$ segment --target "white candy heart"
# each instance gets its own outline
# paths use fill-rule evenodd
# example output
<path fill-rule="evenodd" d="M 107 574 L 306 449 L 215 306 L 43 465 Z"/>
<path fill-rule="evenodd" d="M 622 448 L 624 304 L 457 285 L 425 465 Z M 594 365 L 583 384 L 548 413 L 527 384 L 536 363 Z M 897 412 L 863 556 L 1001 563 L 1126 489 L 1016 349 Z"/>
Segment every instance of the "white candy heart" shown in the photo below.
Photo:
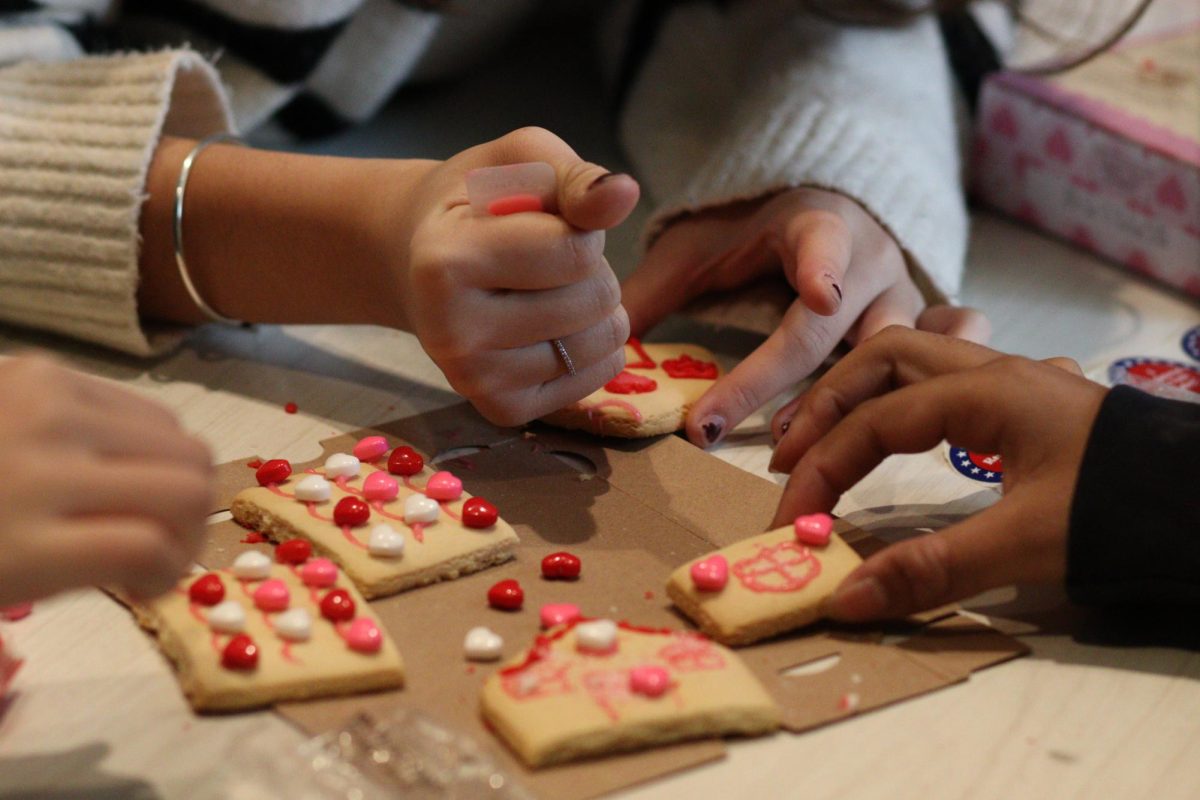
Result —
<path fill-rule="evenodd" d="M 330 499 L 332 488 L 330 482 L 320 475 L 308 475 L 300 480 L 295 486 L 294 493 L 297 500 L 309 502 L 323 502 Z"/>
<path fill-rule="evenodd" d="M 324 466 L 326 478 L 345 477 L 350 478 L 359 476 L 360 466 L 360 460 L 355 456 L 343 453 L 337 453 L 328 457 Z"/>
<path fill-rule="evenodd" d="M 467 659 L 474 661 L 491 661 L 500 658 L 503 645 L 503 638 L 485 626 L 469 629 L 464 640 L 464 652 Z"/>
<path fill-rule="evenodd" d="M 616 623 L 608 619 L 599 619 L 592 621 L 578 624 L 575 628 L 577 650 L 581 651 L 602 653 L 611 651 L 616 643 L 618 629 Z"/>
<path fill-rule="evenodd" d="M 367 547 L 370 554 L 374 556 L 385 557 L 398 557 L 403 555 L 405 546 L 404 536 L 387 524 L 380 524 L 373 527 L 368 538 Z"/>
<path fill-rule="evenodd" d="M 404 518 L 406 523 L 431 523 L 436 521 L 440 511 L 440 507 L 437 501 L 421 495 L 414 494 L 406 498 L 404 505 Z"/>
<path fill-rule="evenodd" d="M 312 627 L 312 617 L 307 609 L 298 607 L 287 610 L 275 617 L 273 623 L 275 631 L 283 638 L 295 641 L 304 641 L 310 639 Z"/>
<path fill-rule="evenodd" d="M 271 558 L 259 551 L 247 551 L 238 555 L 232 565 L 231 570 L 237 578 L 247 580 L 259 580 L 269 577 L 272 563 Z"/>
<path fill-rule="evenodd" d="M 246 619 L 244 610 L 239 602 L 231 600 L 226 600 L 213 607 L 208 611 L 207 618 L 209 624 L 212 629 L 219 632 L 233 634 L 241 632 L 244 628 Z"/>

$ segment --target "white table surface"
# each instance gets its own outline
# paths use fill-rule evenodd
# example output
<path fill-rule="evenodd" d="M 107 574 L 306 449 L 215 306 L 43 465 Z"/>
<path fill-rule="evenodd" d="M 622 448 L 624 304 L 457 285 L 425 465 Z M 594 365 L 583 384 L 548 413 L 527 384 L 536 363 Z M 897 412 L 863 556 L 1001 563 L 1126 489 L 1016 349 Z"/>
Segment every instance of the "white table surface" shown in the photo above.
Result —
<path fill-rule="evenodd" d="M 819 798 L 1200 797 L 1200 657 L 1194 647 L 1171 647 L 1165 631 L 1194 629 L 1194 619 L 1113 631 L 1072 606 L 1055 590 L 1008 589 L 979 598 L 971 607 L 1004 619 L 1032 650 L 1031 656 L 977 674 L 964 684 L 800 736 L 786 734 L 732 745 L 725 760 L 624 794 L 626 798 L 806 797 Z M 26 621 L 0 624 L 0 635 L 27 660 L 0 715 L 0 797 L 219 797 L 210 778 L 250 736 L 285 747 L 302 741 L 301 735 L 269 713 L 199 718 L 189 712 L 167 663 L 122 608 L 93 589 L 41 602 Z M 407 334 L 368 327 L 266 327 L 244 332 L 209 327 L 169 356 L 148 363 L 33 334 L 0 330 L 0 353 L 35 345 L 55 350 L 74 365 L 162 401 L 211 443 L 218 461 L 256 454 L 302 459 L 316 456 L 319 438 L 455 402 L 441 375 Z M 964 300 L 986 310 L 995 324 L 994 346 L 1035 357 L 1066 354 L 1089 367 L 1121 355 L 1157 354 L 1180 358 L 1178 338 L 1200 319 L 1196 305 L 1067 246 L 983 213 L 976 216 Z M 463 88 L 435 97 L 419 91 L 370 127 L 309 148 L 317 151 L 443 155 L 482 137 L 531 121 L 549 124 L 572 141 L 589 140 L 588 157 L 619 164 L 614 143 L 597 134 L 605 120 L 593 107 L 546 116 L 514 100 L 478 114 L 476 132 L 442 135 Z M 955 475 L 937 451 L 888 460 L 842 500 L 836 511 L 883 536 L 900 525 L 937 527 L 993 501 L 997 494 Z M 737 431 L 714 454 L 765 478 L 770 449 L 764 417 L 758 416 Z M 669 336 L 693 336 L 718 346 L 729 363 L 754 342 L 745 336 L 722 336 L 679 322 L 668 324 Z M 636 225 L 610 238 L 610 257 L 621 272 L 631 267 Z M 503 92 L 504 75 L 492 70 L 472 91 Z M 289 400 L 299 404 L 299 414 L 282 413 Z"/>

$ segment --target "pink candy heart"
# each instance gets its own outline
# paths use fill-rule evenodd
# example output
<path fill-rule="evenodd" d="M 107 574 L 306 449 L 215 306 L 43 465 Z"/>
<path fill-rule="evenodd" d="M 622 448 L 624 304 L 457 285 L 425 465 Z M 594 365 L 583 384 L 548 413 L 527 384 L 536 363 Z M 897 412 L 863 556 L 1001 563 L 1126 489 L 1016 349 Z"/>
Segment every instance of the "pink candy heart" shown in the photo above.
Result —
<path fill-rule="evenodd" d="M 694 586 L 701 591 L 718 591 L 724 588 L 728 579 L 728 563 L 725 557 L 717 553 L 704 560 L 694 563 L 689 570 Z"/>
<path fill-rule="evenodd" d="M 362 489 L 364 498 L 370 501 L 377 501 L 386 502 L 396 498 L 399 491 L 399 483 L 385 471 L 376 471 L 367 476 L 364 480 Z"/>
<path fill-rule="evenodd" d="M 337 567 L 327 558 L 315 558 L 307 561 L 301 569 L 300 576 L 303 583 L 308 586 L 321 588 L 331 586 L 337 581 Z"/>
<path fill-rule="evenodd" d="M 629 688 L 633 693 L 652 698 L 660 697 L 670 689 L 671 681 L 669 672 L 661 666 L 649 665 L 632 668 L 629 674 Z"/>
<path fill-rule="evenodd" d="M 794 522 L 795 537 L 799 543 L 810 546 L 823 547 L 828 544 L 832 530 L 833 521 L 829 514 L 822 513 L 798 516 Z"/>
<path fill-rule="evenodd" d="M 558 625 L 571 623 L 581 618 L 581 611 L 577 605 L 567 603 L 563 604 L 547 604 L 542 606 L 540 610 L 540 621 L 543 628 L 549 628 Z"/>
<path fill-rule="evenodd" d="M 290 593 L 285 583 L 278 579 L 270 579 L 262 582 L 253 593 L 253 599 L 257 608 L 265 612 L 278 612 L 287 609 L 290 601 Z"/>
<path fill-rule="evenodd" d="M 440 471 L 433 474 L 428 481 L 425 488 L 426 497 L 441 501 L 454 500 L 461 496 L 463 490 L 461 480 L 449 472 Z"/>
<path fill-rule="evenodd" d="M 351 622 L 344 635 L 345 640 L 350 648 L 358 652 L 370 653 L 377 652 L 381 648 L 383 640 L 382 634 L 375 622 L 371 619 L 366 617 L 360 617 Z"/>
<path fill-rule="evenodd" d="M 370 436 L 362 439 L 355 445 L 352 452 L 354 456 L 363 462 L 369 462 L 374 461 L 382 456 L 390 449 L 387 440 L 381 436 Z"/>

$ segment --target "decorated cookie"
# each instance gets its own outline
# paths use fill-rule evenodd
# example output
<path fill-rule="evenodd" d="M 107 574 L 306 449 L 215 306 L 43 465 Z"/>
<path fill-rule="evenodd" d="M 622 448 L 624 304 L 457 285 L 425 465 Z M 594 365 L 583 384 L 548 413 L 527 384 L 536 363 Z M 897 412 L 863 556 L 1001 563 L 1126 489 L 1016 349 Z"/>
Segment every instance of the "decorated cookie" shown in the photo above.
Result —
<path fill-rule="evenodd" d="M 646 628 L 608 620 L 580 619 L 538 635 L 532 647 L 492 675 L 482 688 L 482 712 L 490 725 L 527 764 L 536 767 L 617 751 L 639 749 L 685 739 L 729 735 L 756 735 L 774 730 L 779 724 L 779 711 L 757 679 L 734 653 L 696 633 Z"/>
<path fill-rule="evenodd" d="M 676 606 L 712 638 L 728 645 L 743 645 L 814 622 L 822 615 L 821 606 L 843 580 L 862 560 L 833 530 L 832 520 L 825 514 L 799 517 L 794 524 L 744 540 L 681 566 L 669 577 L 667 593 Z"/>
<path fill-rule="evenodd" d="M 238 578 L 232 570 L 221 570 L 185 577 L 173 592 L 152 601 L 130 605 L 142 626 L 155 633 L 163 652 L 175 664 L 182 689 L 196 711 L 222 711 L 255 708 L 280 702 L 399 687 L 404 683 L 403 662 L 394 644 L 386 637 L 370 609 L 345 575 L 338 573 L 323 589 L 306 583 L 299 564 L 280 561 L 269 565 L 262 578 Z M 346 598 L 350 613 L 335 620 L 323 614 L 322 605 L 332 595 Z"/>
<path fill-rule="evenodd" d="M 257 486 L 243 490 L 234 498 L 231 508 L 234 519 L 278 542 L 299 539 L 309 542 L 316 553 L 338 564 L 367 598 L 375 598 L 473 572 L 512 559 L 518 539 L 511 526 L 499 517 L 494 505 L 463 492 L 461 480 L 448 472 L 429 468 L 420 454 L 402 442 L 393 448 L 383 437 L 371 436 L 360 441 L 352 454 L 333 453 L 317 469 L 294 471 L 280 459 L 266 462 L 277 466 L 265 477 L 259 469 Z"/>
<path fill-rule="evenodd" d="M 682 428 L 690 406 L 709 389 L 721 373 L 713 354 L 704 348 L 689 344 L 642 344 L 636 339 L 630 339 L 626 346 L 626 365 L 624 370 L 604 387 L 579 401 L 543 418 L 546 423 L 564 428 L 585 430 L 604 436 L 639 438 L 674 432 Z"/>

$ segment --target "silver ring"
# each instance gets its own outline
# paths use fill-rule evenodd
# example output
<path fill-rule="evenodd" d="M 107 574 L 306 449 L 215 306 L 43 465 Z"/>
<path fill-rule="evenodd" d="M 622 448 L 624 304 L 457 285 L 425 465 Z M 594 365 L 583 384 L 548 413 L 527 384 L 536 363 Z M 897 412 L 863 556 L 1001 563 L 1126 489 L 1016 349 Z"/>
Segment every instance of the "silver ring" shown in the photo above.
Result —
<path fill-rule="evenodd" d="M 565 367 L 569 376 L 575 376 L 577 371 L 569 354 L 564 344 L 561 339 L 556 338 L 549 341 L 557 352 Z"/>

